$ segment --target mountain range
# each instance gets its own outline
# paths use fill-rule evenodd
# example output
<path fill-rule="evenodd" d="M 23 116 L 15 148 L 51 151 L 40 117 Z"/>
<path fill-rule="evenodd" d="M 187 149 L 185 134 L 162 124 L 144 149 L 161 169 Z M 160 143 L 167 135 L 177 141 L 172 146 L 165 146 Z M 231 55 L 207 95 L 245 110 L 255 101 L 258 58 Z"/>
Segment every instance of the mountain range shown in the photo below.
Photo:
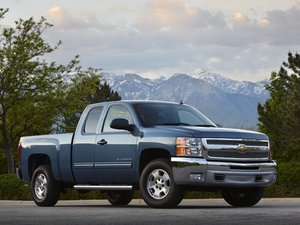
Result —
<path fill-rule="evenodd" d="M 263 104 L 268 97 L 268 93 L 264 87 L 268 82 L 267 80 L 258 82 L 242 81 L 233 80 L 219 74 L 207 72 L 201 69 L 197 69 L 189 74 L 185 74 L 177 73 L 168 78 L 162 77 L 155 79 L 148 79 L 136 74 L 130 74 L 118 75 L 111 73 L 101 73 L 102 77 L 109 83 L 113 90 L 117 91 L 123 100 L 158 100 L 178 102 L 182 101 L 187 104 L 191 105 L 199 110 L 214 122 L 225 127 L 229 127 L 255 129 L 258 123 L 257 106 L 259 102 Z"/>

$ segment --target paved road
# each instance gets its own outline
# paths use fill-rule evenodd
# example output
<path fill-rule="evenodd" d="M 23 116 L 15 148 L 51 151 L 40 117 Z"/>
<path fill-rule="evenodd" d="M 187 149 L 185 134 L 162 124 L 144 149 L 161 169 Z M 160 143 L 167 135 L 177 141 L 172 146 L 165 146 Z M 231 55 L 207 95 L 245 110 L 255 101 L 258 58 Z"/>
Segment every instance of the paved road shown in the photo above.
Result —
<path fill-rule="evenodd" d="M 148 225 L 152 224 L 159 225 L 194 225 L 198 224 L 211 225 L 225 224 L 242 225 L 293 225 L 300 224 L 300 198 L 292 199 L 263 199 L 260 203 L 253 207 L 249 208 L 234 208 L 229 206 L 221 199 L 193 200 L 184 200 L 176 209 L 154 209 L 147 207 L 142 200 L 133 200 L 131 204 L 126 207 L 111 207 L 106 200 L 70 201 L 59 201 L 55 207 L 36 207 L 32 201 L 0 201 L 0 225 L 33 225 L 37 224 L 50 225 L 75 225 L 80 224 L 84 225 L 95 224 L 108 225 L 112 224 L 129 225 Z"/>

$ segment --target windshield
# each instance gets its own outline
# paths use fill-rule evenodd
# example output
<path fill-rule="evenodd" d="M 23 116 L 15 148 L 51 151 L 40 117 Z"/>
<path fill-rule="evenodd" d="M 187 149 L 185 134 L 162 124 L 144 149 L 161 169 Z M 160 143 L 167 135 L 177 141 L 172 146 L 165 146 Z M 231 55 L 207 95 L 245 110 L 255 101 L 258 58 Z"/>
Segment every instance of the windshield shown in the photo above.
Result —
<path fill-rule="evenodd" d="M 144 127 L 149 127 L 157 125 L 166 125 L 181 126 L 179 125 L 188 126 L 194 126 L 213 127 L 217 127 L 210 120 L 201 113 L 192 107 L 186 105 L 162 103 L 137 103 L 133 105 L 133 106 L 138 116 L 141 123 Z"/>

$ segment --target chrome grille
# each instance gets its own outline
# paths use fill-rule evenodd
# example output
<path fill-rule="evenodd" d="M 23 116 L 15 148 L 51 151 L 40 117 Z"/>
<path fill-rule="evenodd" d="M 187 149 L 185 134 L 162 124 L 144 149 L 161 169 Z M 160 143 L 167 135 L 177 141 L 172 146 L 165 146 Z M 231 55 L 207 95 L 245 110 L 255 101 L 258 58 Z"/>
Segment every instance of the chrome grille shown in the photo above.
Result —
<path fill-rule="evenodd" d="M 203 138 L 202 141 L 207 159 L 215 160 L 232 161 L 263 161 L 269 159 L 269 140 L 254 140 L 232 139 L 210 138 Z"/>
<path fill-rule="evenodd" d="M 247 152 L 241 153 L 237 151 L 227 150 L 208 150 L 208 157 L 226 158 L 268 158 L 268 152 Z"/>
<path fill-rule="evenodd" d="M 207 142 L 208 145 L 235 145 L 244 144 L 248 146 L 263 146 L 268 147 L 268 141 L 256 141 L 236 140 L 219 140 L 211 139 L 213 140 L 208 139 Z"/>

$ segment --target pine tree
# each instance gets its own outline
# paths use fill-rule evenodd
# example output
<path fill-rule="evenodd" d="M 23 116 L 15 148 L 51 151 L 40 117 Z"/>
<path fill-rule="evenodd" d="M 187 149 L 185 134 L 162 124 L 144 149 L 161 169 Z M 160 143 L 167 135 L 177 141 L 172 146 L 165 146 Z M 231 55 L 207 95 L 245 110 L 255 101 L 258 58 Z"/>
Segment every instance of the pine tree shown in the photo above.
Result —
<path fill-rule="evenodd" d="M 89 68 L 87 72 L 85 73 L 78 74 L 71 79 L 71 83 L 68 84 L 68 90 L 66 91 L 65 104 L 63 108 L 61 117 L 62 119 L 61 124 L 58 128 L 58 132 L 74 132 L 75 130 L 81 114 L 86 106 L 90 104 L 109 101 L 116 101 L 122 99 L 117 92 L 111 89 L 110 85 L 106 82 L 101 80 L 101 76 L 99 75 L 98 70 L 93 69 Z"/>
<path fill-rule="evenodd" d="M 288 53 L 288 61 L 283 63 L 278 73 L 274 72 L 271 75 L 270 84 L 266 85 L 266 89 L 270 92 L 270 99 L 268 99 L 264 105 L 258 104 L 259 121 L 259 126 L 261 131 L 267 133 L 270 138 L 275 157 L 285 160 L 295 160 L 300 161 L 300 56 L 297 52 L 295 55 Z"/>
<path fill-rule="evenodd" d="M 104 82 L 104 83 L 99 81 L 97 84 L 98 87 L 96 89 L 94 94 L 89 97 L 89 102 L 91 103 L 95 103 L 107 101 L 116 101 L 121 100 L 121 98 L 117 92 L 111 89 L 110 85 L 105 81 Z"/>

